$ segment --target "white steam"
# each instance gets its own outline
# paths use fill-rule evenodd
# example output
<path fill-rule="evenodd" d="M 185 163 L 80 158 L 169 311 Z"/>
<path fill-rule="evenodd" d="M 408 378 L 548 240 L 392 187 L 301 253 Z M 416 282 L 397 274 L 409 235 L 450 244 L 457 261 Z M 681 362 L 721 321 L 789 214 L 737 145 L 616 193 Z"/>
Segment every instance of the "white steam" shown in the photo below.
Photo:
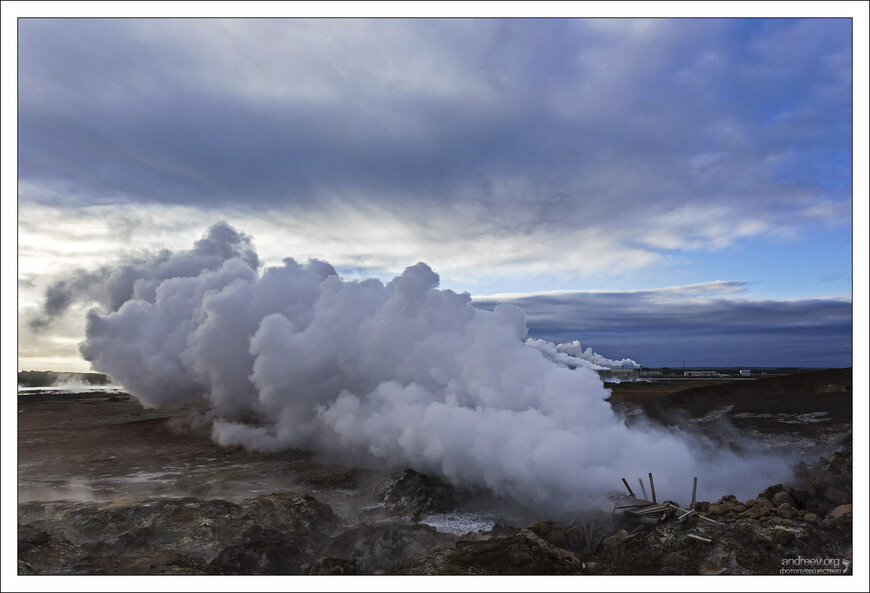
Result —
<path fill-rule="evenodd" d="M 524 311 L 512 305 L 500 305 L 491 312 L 471 307 L 469 295 L 438 289 L 439 276 L 420 262 L 389 282 L 342 280 L 330 265 L 316 260 L 302 265 L 289 258 L 282 265 L 259 272 L 249 238 L 222 228 L 192 250 L 163 257 L 153 268 L 138 267 L 145 290 L 133 289 L 121 305 L 89 313 L 82 353 L 96 370 L 110 375 L 148 406 L 170 404 L 201 397 L 210 403 L 214 439 L 219 443 L 267 451 L 303 447 L 347 461 L 393 467 L 410 466 L 460 485 L 481 486 L 554 513 L 569 512 L 619 487 L 622 475 L 634 479 L 653 471 L 660 498 L 685 499 L 692 476 L 699 476 L 702 497 L 730 493 L 751 497 L 769 484 L 788 476 L 785 464 L 767 457 L 743 458 L 729 452 L 708 450 L 689 436 L 648 427 L 627 427 L 604 400 L 609 395 L 594 368 L 633 361 L 608 361 L 575 343 L 556 347 L 536 340 L 524 342 L 527 331 Z M 224 259 L 215 266 L 215 253 Z"/>
<path fill-rule="evenodd" d="M 627 368 L 640 368 L 640 365 L 631 359 L 612 360 L 594 352 L 591 347 L 583 349 L 579 341 L 575 340 L 569 343 L 555 344 L 539 339 L 527 338 L 526 345 L 539 351 L 550 360 L 556 363 L 572 369 L 581 368 L 588 368 L 596 370 Z"/>

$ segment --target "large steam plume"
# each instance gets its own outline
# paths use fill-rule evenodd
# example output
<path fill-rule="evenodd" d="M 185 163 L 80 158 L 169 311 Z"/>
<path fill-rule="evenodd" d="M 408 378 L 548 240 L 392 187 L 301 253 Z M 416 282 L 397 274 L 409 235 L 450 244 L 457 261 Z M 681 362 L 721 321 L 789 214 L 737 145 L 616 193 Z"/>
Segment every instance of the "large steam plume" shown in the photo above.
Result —
<path fill-rule="evenodd" d="M 225 224 L 215 225 L 191 251 L 166 253 L 150 262 L 104 270 L 92 295 L 112 295 L 88 314 L 86 336 L 80 351 L 96 370 L 109 374 L 146 405 L 159 406 L 201 397 L 209 402 L 213 438 L 217 443 L 267 451 L 304 447 L 347 462 L 390 467 L 410 466 L 460 485 L 479 486 L 555 513 L 574 510 L 618 487 L 622 476 L 638 477 L 653 471 L 660 494 L 681 500 L 693 476 L 699 476 L 702 493 L 752 495 L 786 474 L 784 463 L 761 456 L 748 459 L 726 451 L 714 451 L 686 435 L 647 427 L 627 427 L 604 400 L 609 395 L 591 364 L 572 363 L 595 354 L 570 344 L 560 348 L 526 339 L 525 313 L 514 305 L 500 305 L 491 312 L 471 307 L 469 295 L 438 289 L 439 276 L 422 262 L 409 267 L 391 282 L 342 280 L 328 263 L 313 260 L 303 265 L 289 258 L 280 266 L 262 270 L 250 239 Z"/>

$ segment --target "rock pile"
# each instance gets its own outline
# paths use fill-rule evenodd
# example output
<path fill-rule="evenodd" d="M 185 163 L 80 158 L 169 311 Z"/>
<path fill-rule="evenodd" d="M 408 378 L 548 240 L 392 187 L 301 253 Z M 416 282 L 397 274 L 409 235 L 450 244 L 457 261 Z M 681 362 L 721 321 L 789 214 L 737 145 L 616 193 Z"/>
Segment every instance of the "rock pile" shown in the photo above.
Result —
<path fill-rule="evenodd" d="M 756 520 L 764 524 L 774 523 L 782 525 L 790 525 L 789 521 L 800 520 L 816 525 L 820 524 L 833 527 L 851 524 L 852 502 L 852 453 L 850 445 L 844 451 L 835 453 L 828 458 L 821 458 L 810 466 L 799 464 L 795 485 L 778 484 L 768 487 L 756 498 L 741 502 L 731 495 L 722 497 L 714 503 L 696 502 L 696 510 L 706 512 L 714 519 L 731 522 L 741 519 Z"/>
<path fill-rule="evenodd" d="M 778 484 L 743 502 L 728 494 L 713 502 L 697 502 L 692 516 L 646 525 L 615 514 L 567 524 L 550 520 L 534 522 L 524 529 L 502 525 L 459 537 L 407 519 L 454 508 L 456 495 L 452 488 L 409 469 L 378 484 L 374 494 L 394 517 L 361 523 L 340 519 L 327 505 L 309 495 L 286 493 L 258 496 L 238 503 L 190 498 L 128 499 L 105 503 L 26 503 L 19 506 L 19 574 L 465 574 L 469 575 L 558 574 L 779 574 L 790 559 L 810 558 L 836 560 L 848 571 L 852 552 L 852 466 L 851 447 L 801 469 L 795 484 Z"/>
<path fill-rule="evenodd" d="M 587 565 L 587 572 L 593 574 L 784 574 L 782 570 L 801 558 L 827 562 L 843 573 L 850 571 L 852 553 L 851 478 L 851 446 L 842 451 L 800 468 L 795 485 L 771 485 L 753 499 L 742 502 L 728 494 L 713 502 L 697 502 L 694 509 L 699 514 L 682 524 L 667 522 L 634 535 L 638 537 L 614 536 Z"/>

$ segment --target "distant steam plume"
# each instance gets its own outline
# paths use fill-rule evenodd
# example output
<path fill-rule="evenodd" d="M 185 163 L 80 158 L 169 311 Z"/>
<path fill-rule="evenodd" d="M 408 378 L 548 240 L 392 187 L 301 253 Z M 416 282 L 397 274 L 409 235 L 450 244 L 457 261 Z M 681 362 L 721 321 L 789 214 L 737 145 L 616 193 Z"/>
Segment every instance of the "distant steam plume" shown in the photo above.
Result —
<path fill-rule="evenodd" d="M 700 476 L 701 496 L 729 493 L 749 497 L 788 474 L 784 463 L 769 457 L 744 458 L 730 452 L 713 450 L 689 436 L 648 427 L 627 427 L 604 400 L 609 395 L 593 367 L 607 363 L 630 366 L 633 361 L 607 361 L 576 343 L 558 346 L 526 339 L 525 312 L 513 305 L 498 305 L 492 312 L 471 307 L 469 295 L 438 289 L 439 277 L 423 262 L 409 267 L 391 282 L 342 280 L 328 263 L 314 260 L 301 264 L 288 257 L 281 266 L 261 270 L 250 239 L 224 224 L 213 227 L 192 249 L 103 270 L 92 294 L 101 297 L 104 309 L 90 311 L 81 352 L 95 369 L 112 376 L 145 404 L 153 407 L 201 397 L 208 401 L 215 442 L 266 451 L 303 447 L 344 461 L 389 467 L 411 466 L 420 471 L 439 475 L 455 484 L 480 486 L 554 513 L 573 510 L 618 487 L 622 476 L 635 478 L 653 471 L 661 497 L 683 497 L 692 476 Z"/>

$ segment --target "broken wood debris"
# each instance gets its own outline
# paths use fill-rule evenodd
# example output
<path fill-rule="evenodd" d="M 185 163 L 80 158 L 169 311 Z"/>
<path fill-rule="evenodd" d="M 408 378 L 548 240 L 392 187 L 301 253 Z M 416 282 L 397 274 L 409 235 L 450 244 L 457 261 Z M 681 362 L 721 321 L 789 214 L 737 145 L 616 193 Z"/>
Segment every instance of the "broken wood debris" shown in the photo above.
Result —
<path fill-rule="evenodd" d="M 647 500 L 643 480 L 639 478 L 639 482 L 645 498 L 638 498 L 630 487 L 626 479 L 621 479 L 628 491 L 628 495 L 624 495 L 614 507 L 613 515 L 618 515 L 637 522 L 643 525 L 656 525 L 673 518 L 681 524 L 693 516 L 715 524 L 719 523 L 697 512 L 695 508 L 697 489 L 697 477 L 693 478 L 692 503 L 688 509 L 682 507 L 674 502 L 668 501 L 659 504 L 656 499 L 654 482 L 652 473 L 648 473 L 653 501 Z"/>
<path fill-rule="evenodd" d="M 695 511 L 696 510 L 692 509 L 687 512 L 681 515 L 677 518 L 677 522 L 681 523 L 683 522 L 689 517 L 695 514 Z"/>
<path fill-rule="evenodd" d="M 685 537 L 708 543 L 712 543 L 712 539 L 707 538 L 693 534 L 687 534 L 687 536 Z"/>
<path fill-rule="evenodd" d="M 697 514 L 697 517 L 706 521 L 716 524 L 720 524 L 720 522 L 713 520 L 703 515 L 699 514 Z"/>

